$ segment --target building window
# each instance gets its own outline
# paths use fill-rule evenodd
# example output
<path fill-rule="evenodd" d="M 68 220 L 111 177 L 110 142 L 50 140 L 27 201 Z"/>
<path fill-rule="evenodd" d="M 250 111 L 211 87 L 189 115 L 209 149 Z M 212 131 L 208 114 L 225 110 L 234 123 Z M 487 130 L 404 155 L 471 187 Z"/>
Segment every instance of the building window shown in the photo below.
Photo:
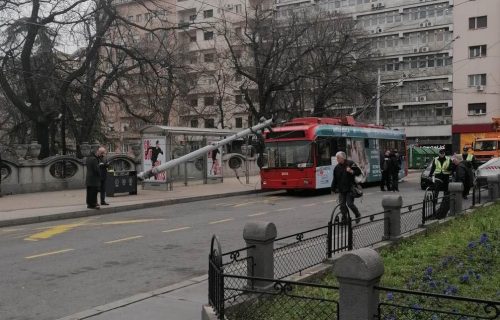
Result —
<path fill-rule="evenodd" d="M 204 62 L 214 62 L 214 54 L 212 53 L 207 53 L 209 54 L 204 54 Z"/>
<path fill-rule="evenodd" d="M 141 22 L 142 20 L 142 14 L 137 14 L 136 17 L 136 22 Z"/>
<path fill-rule="evenodd" d="M 235 34 L 238 35 L 242 35 L 242 28 L 240 27 L 236 27 L 235 30 Z"/>
<path fill-rule="evenodd" d="M 236 95 L 235 98 L 235 103 L 238 104 L 242 104 L 243 102 L 243 95 Z"/>
<path fill-rule="evenodd" d="M 238 128 L 242 128 L 243 126 L 243 119 L 241 117 L 237 117 L 236 119 L 235 117 L 235 127 Z"/>
<path fill-rule="evenodd" d="M 486 85 L 486 74 L 474 74 L 468 76 L 468 81 L 469 87 L 484 86 Z"/>
<path fill-rule="evenodd" d="M 191 120 L 190 121 L 190 127 L 194 128 L 198 128 L 198 121 L 197 119 L 193 119 Z"/>
<path fill-rule="evenodd" d="M 486 28 L 487 26 L 487 16 L 482 16 L 478 17 L 475 17 L 469 18 L 469 29 L 475 29 Z"/>
<path fill-rule="evenodd" d="M 189 106 L 193 107 L 197 107 L 198 105 L 198 99 L 196 98 L 192 98 L 194 99 L 190 99 L 189 102 Z"/>
<path fill-rule="evenodd" d="M 213 10 L 211 9 L 209 10 L 205 10 L 203 13 L 204 18 L 209 18 L 213 17 Z"/>
<path fill-rule="evenodd" d="M 204 39 L 205 41 L 209 40 L 213 40 L 214 33 L 210 31 L 206 31 L 205 33 L 204 31 Z"/>
<path fill-rule="evenodd" d="M 486 45 L 481 45 L 479 46 L 473 46 L 469 47 L 469 58 L 473 58 L 484 57 L 487 55 L 487 50 Z"/>
<path fill-rule="evenodd" d="M 468 114 L 469 116 L 473 116 L 486 115 L 486 103 L 474 103 L 472 104 L 468 104 Z"/>
<path fill-rule="evenodd" d="M 215 128 L 214 119 L 205 119 L 205 128 Z"/>
<path fill-rule="evenodd" d="M 235 4 L 235 12 L 237 13 L 241 13 L 242 11 L 242 6 L 241 4 L 237 4 L 236 6 Z"/>
<path fill-rule="evenodd" d="M 206 96 L 208 97 L 204 97 L 204 106 L 213 106 L 215 102 L 215 101 L 214 97 L 210 96 Z"/>

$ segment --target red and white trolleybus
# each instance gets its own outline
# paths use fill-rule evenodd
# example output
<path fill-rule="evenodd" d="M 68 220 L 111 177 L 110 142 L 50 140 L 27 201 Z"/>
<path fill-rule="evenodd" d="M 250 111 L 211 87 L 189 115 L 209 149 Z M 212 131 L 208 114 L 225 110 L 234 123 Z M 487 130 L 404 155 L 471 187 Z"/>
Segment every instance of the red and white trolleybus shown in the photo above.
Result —
<path fill-rule="evenodd" d="M 404 132 L 390 129 L 380 126 L 356 122 L 352 116 L 338 118 L 296 118 L 280 126 L 264 132 L 265 143 L 264 164 L 261 170 L 261 189 L 283 189 L 287 190 L 318 189 L 330 188 L 333 181 L 333 169 L 336 164 L 335 154 L 339 151 L 345 151 L 349 159 L 356 162 L 363 172 L 363 182 L 381 181 L 380 158 L 382 153 L 386 150 L 398 150 L 403 160 L 400 173 L 400 179 L 407 174 L 405 136 Z"/>

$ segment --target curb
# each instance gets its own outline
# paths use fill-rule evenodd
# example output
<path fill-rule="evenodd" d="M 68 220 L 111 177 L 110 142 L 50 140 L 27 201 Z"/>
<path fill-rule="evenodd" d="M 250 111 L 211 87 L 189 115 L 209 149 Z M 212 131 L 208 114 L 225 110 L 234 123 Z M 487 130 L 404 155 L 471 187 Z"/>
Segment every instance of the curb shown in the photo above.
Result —
<path fill-rule="evenodd" d="M 247 190 L 245 191 L 240 191 L 227 193 L 202 196 L 197 196 L 184 198 L 164 200 L 142 203 L 111 207 L 102 208 L 99 210 L 95 210 L 91 209 L 69 212 L 22 218 L 6 220 L 0 221 L 0 227 L 6 227 L 45 222 L 68 219 L 116 213 L 120 212 L 157 207 L 185 203 L 207 200 L 258 193 L 276 192 L 274 190 L 270 191 L 264 190 Z"/>
<path fill-rule="evenodd" d="M 59 320 L 81 320 L 86 319 L 120 308 L 151 298 L 157 296 L 164 294 L 169 293 L 176 290 L 185 288 L 193 285 L 198 284 L 208 279 L 208 275 L 204 275 L 193 278 L 168 286 L 152 291 L 144 293 L 137 294 L 133 296 L 119 300 L 103 305 L 99 306 L 68 316 L 58 319 Z"/>

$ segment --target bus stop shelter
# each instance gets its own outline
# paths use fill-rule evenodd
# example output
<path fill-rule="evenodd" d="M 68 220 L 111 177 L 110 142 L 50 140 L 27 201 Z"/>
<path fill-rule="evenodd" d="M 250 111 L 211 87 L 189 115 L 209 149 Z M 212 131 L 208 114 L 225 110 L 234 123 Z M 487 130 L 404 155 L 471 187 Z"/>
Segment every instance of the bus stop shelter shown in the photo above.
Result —
<path fill-rule="evenodd" d="M 140 132 L 141 134 L 141 158 L 142 170 L 148 170 L 153 166 L 157 166 L 201 148 L 213 142 L 218 141 L 236 133 L 235 131 L 222 129 L 179 127 L 156 125 L 152 125 L 141 128 Z M 171 186 L 173 181 L 182 181 L 186 186 L 191 181 L 203 181 L 204 185 L 205 183 L 223 182 L 222 161 L 222 156 L 223 150 L 218 150 L 206 154 L 200 158 L 189 160 L 151 178 L 144 181 L 144 189 L 152 189 L 167 190 Z"/>

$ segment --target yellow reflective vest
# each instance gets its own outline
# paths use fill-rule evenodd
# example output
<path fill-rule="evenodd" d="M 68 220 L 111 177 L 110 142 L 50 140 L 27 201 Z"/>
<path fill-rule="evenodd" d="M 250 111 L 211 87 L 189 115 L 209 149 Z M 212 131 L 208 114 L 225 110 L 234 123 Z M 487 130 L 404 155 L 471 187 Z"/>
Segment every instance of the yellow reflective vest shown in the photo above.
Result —
<path fill-rule="evenodd" d="M 472 155 L 474 154 L 468 154 L 465 160 L 471 162 L 472 161 L 474 156 Z"/>
<path fill-rule="evenodd" d="M 439 160 L 439 157 L 436 157 L 435 160 L 435 169 L 434 174 L 451 174 L 451 172 L 449 168 L 450 166 L 451 161 L 449 157 L 446 157 L 446 159 L 443 163 L 443 166 Z"/>

